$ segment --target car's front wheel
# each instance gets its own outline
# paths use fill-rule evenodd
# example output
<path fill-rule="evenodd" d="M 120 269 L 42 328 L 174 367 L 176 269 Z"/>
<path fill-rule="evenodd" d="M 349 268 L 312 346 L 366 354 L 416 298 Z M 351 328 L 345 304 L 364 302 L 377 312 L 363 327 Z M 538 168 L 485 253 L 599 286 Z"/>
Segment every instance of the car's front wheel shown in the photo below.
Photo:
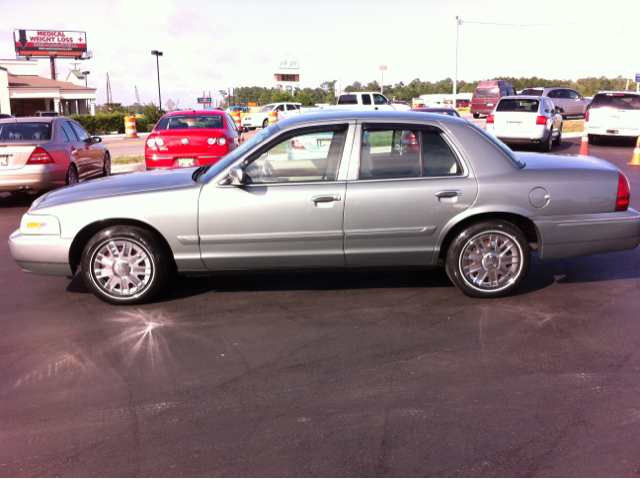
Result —
<path fill-rule="evenodd" d="M 509 294 L 521 284 L 528 271 L 530 263 L 530 250 L 528 242 L 522 232 L 511 223 L 497 220 L 493 221 L 483 221 L 467 227 L 456 236 L 448 250 L 445 264 L 447 273 L 452 282 L 468 296 L 483 298 L 492 298 L 499 297 Z"/>
<path fill-rule="evenodd" d="M 262 128 L 264 129 L 268 127 L 268 119 L 266 119 L 263 121 Z"/>
<path fill-rule="evenodd" d="M 81 270 L 86 285 L 98 298 L 108 303 L 118 305 L 140 304 L 148 301 L 162 289 L 171 273 L 171 259 L 169 254 L 154 235 L 145 229 L 129 226 L 114 226 L 98 232 L 87 244 L 82 255 Z"/>

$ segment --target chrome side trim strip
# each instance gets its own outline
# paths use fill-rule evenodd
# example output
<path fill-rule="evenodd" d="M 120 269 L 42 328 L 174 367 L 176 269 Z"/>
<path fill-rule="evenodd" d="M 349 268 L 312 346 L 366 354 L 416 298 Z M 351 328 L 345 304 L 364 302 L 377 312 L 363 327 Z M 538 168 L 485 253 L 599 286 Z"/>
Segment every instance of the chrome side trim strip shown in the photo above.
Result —
<path fill-rule="evenodd" d="M 199 239 L 197 235 L 186 235 L 184 236 L 177 236 L 177 238 L 180 243 L 184 245 L 198 245 L 199 243 Z"/>
<path fill-rule="evenodd" d="M 426 227 L 419 227 L 397 228 L 373 229 L 352 230 L 346 231 L 346 237 L 367 236 L 385 236 L 392 235 L 396 236 L 411 235 L 419 235 L 430 236 L 436 231 L 437 227 L 435 226 L 428 226 Z"/>
<path fill-rule="evenodd" d="M 579 220 L 569 220 L 553 221 L 554 224 L 558 226 L 569 226 L 584 225 L 596 223 L 626 222 L 636 220 L 640 220 L 640 215 L 636 216 L 632 216 L 616 218 L 591 219 Z"/>
<path fill-rule="evenodd" d="M 235 242 L 263 242 L 301 240 L 312 240 L 335 239 L 343 237 L 343 231 L 324 231 L 320 232 L 304 232 L 282 233 L 250 234 L 218 235 L 202 235 L 200 238 L 200 245 Z"/>

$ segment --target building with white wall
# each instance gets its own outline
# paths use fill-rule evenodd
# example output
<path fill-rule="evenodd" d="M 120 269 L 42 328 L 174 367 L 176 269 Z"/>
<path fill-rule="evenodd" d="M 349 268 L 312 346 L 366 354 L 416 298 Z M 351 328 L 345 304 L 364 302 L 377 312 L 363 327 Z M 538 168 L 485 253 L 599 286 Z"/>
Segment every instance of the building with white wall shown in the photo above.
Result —
<path fill-rule="evenodd" d="M 95 113 L 96 97 L 96 89 L 84 86 L 84 78 L 80 72 L 68 76 L 66 81 L 60 81 L 38 76 L 38 62 L 23 60 L 0 60 L 0 112 L 19 117 L 34 115 L 36 111 L 55 111 L 62 115 Z"/>

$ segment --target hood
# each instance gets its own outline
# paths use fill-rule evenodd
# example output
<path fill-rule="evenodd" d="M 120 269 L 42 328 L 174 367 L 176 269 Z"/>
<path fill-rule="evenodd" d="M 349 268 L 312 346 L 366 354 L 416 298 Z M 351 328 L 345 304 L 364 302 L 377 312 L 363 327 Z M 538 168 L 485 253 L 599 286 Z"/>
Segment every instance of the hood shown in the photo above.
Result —
<path fill-rule="evenodd" d="M 76 185 L 55 190 L 35 200 L 30 210 L 35 210 L 61 204 L 81 201 L 104 197 L 158 190 L 189 187 L 199 188 L 201 185 L 192 179 L 195 168 L 175 168 L 177 169 L 158 170 L 120 175 L 107 177 L 81 183 Z"/>
<path fill-rule="evenodd" d="M 600 158 L 590 156 L 574 155 L 561 155 L 517 152 L 517 156 L 526 164 L 525 170 L 536 170 L 540 169 L 551 170 L 581 169 L 582 170 L 611 170 L 615 171 L 619 170 L 616 166 Z"/>

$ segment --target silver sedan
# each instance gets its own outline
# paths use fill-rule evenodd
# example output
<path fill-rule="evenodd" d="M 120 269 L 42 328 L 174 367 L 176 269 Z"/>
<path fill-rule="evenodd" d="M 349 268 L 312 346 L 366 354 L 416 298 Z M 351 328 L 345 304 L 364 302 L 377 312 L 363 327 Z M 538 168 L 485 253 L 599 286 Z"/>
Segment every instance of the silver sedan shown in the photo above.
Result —
<path fill-rule="evenodd" d="M 630 191 L 627 179 L 615 166 L 598 158 L 543 155 L 534 153 L 516 154 L 489 134 L 464 120 L 443 115 L 406 112 L 351 112 L 322 113 L 285 120 L 265 129 L 217 163 L 197 168 L 156 171 L 106 178 L 48 193 L 36 200 L 9 241 L 12 256 L 25 272 L 71 276 L 79 269 L 89 289 L 100 299 L 116 305 L 146 302 L 164 288 L 174 270 L 186 275 L 225 271 L 288 268 L 398 266 L 445 267 L 451 281 L 469 296 L 488 298 L 506 295 L 522 284 L 529 268 L 532 249 L 544 260 L 632 249 L 640 243 L 640 214 L 628 208 Z M 292 145 L 316 145 L 320 137 L 323 154 L 304 161 L 289 158 L 286 149 Z"/>
<path fill-rule="evenodd" d="M 93 137 L 78 123 L 68 118 L 27 117 L 0 120 L 0 192 L 7 191 L 12 192 L 23 191 L 29 193 L 75 184 L 80 181 L 99 176 L 109 176 L 111 172 L 111 162 L 109 153 L 99 137 Z"/>

